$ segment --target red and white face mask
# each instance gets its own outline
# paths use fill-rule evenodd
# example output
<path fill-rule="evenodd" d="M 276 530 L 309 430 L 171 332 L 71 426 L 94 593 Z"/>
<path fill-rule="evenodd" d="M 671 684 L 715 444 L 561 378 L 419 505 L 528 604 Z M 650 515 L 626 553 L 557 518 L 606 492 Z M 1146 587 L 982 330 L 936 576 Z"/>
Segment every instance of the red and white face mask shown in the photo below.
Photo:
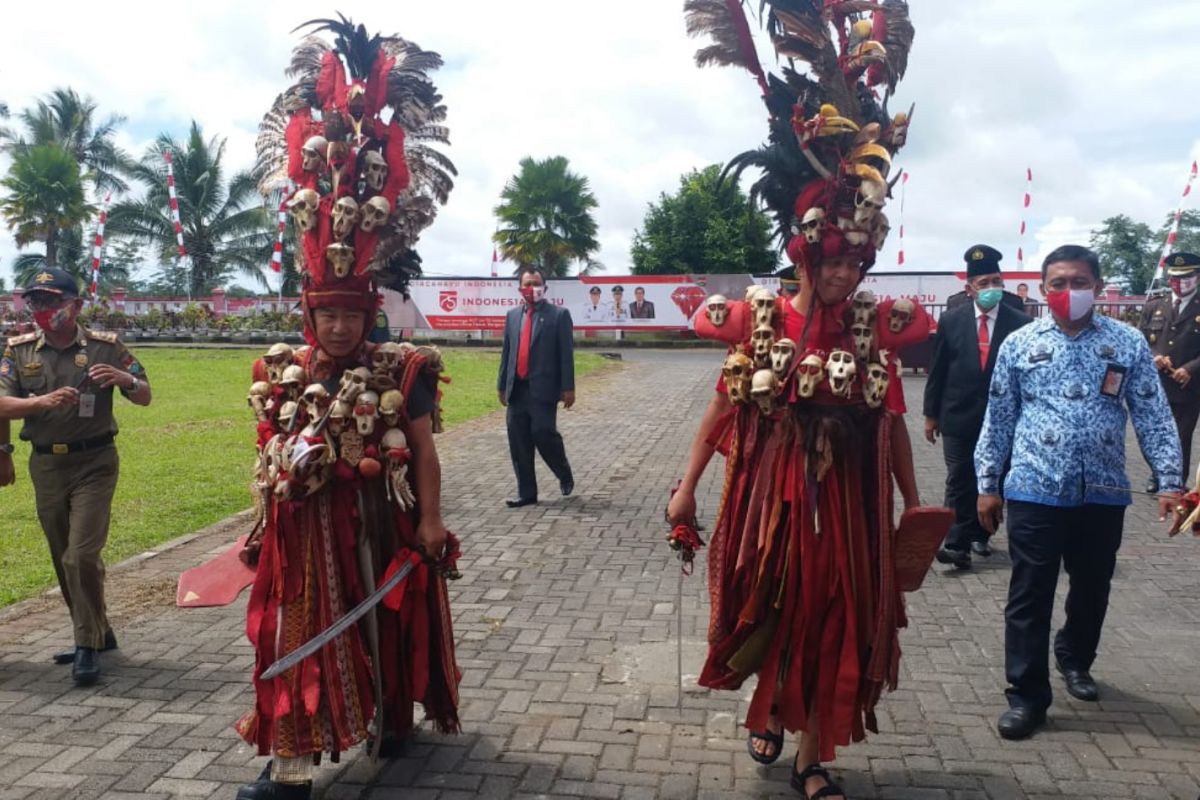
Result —
<path fill-rule="evenodd" d="M 1194 275 L 1186 277 L 1176 278 L 1169 279 L 1169 284 L 1175 296 L 1181 298 L 1190 295 L 1197 289 L 1198 277 Z"/>
<path fill-rule="evenodd" d="M 1073 322 L 1083 319 L 1094 308 L 1096 297 L 1093 289 L 1070 289 L 1066 290 L 1050 291 L 1046 293 L 1047 305 L 1054 316 L 1060 320 Z"/>
<path fill-rule="evenodd" d="M 518 290 L 527 303 L 531 305 L 535 304 L 544 298 L 545 294 L 545 287 L 542 285 L 533 285 L 529 286 L 523 286 Z"/>
<path fill-rule="evenodd" d="M 74 327 L 77 317 L 77 312 L 74 303 L 69 303 L 57 309 L 45 309 L 35 312 L 33 316 L 36 324 L 44 331 L 50 333 L 59 333 Z"/>

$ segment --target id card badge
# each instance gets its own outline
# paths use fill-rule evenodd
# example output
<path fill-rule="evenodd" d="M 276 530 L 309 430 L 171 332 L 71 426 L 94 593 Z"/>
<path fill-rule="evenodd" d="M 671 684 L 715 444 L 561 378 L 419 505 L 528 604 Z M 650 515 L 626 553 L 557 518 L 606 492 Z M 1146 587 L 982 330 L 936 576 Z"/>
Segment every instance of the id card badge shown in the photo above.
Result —
<path fill-rule="evenodd" d="M 96 405 L 96 394 L 91 392 L 86 392 L 79 395 L 78 412 L 78 416 L 83 419 L 89 419 L 94 417 Z"/>
<path fill-rule="evenodd" d="M 1100 393 L 1105 396 L 1115 398 L 1119 397 L 1126 375 L 1127 370 L 1124 366 L 1117 364 L 1108 364 L 1104 376 L 1100 390 Z"/>

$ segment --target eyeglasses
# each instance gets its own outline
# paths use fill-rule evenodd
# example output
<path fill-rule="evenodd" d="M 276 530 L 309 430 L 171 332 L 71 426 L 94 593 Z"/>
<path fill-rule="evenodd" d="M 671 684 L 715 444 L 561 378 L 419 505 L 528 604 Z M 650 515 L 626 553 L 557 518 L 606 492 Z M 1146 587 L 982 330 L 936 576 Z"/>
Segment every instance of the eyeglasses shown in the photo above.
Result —
<path fill-rule="evenodd" d="M 38 293 L 26 296 L 26 302 L 30 309 L 34 311 L 53 310 L 60 308 L 68 303 L 70 298 L 60 295 L 49 294 L 45 292 L 38 292 Z"/>

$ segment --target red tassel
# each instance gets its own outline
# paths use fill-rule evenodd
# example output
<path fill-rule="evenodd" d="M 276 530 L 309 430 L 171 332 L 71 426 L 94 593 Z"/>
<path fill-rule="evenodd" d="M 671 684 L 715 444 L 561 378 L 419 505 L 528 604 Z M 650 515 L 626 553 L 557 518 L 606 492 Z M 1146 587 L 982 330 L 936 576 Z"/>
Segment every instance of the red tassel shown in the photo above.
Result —
<path fill-rule="evenodd" d="M 329 51 L 323 56 L 321 66 L 315 86 L 315 94 L 322 109 L 330 109 L 335 108 L 344 112 L 346 99 L 346 82 L 343 67 L 340 59 L 335 52 Z"/>
<path fill-rule="evenodd" d="M 397 196 L 408 187 L 411 181 L 411 177 L 405 156 L 405 131 L 394 118 L 388 127 L 387 143 L 383 154 L 388 167 L 388 176 L 381 193 L 389 202 L 394 210 L 397 206 Z"/>
<path fill-rule="evenodd" d="M 291 181 L 298 187 L 308 186 L 314 188 L 318 176 L 314 173 L 306 173 L 302 167 L 302 156 L 301 151 L 304 143 L 312 134 L 314 125 L 311 116 L 311 109 L 305 108 L 298 111 L 291 117 L 285 132 L 285 138 L 288 154 L 288 175 Z"/>

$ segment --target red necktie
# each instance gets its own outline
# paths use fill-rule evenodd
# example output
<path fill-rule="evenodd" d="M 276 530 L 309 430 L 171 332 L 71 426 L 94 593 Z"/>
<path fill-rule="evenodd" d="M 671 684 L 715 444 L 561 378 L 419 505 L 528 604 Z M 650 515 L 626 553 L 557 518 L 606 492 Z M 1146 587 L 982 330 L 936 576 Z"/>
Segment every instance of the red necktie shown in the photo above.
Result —
<path fill-rule="evenodd" d="M 987 315 L 980 315 L 980 322 L 978 336 L 978 346 L 980 358 L 980 366 L 985 371 L 990 348 L 990 338 L 987 325 L 988 319 Z"/>
<path fill-rule="evenodd" d="M 519 342 L 516 369 L 517 377 L 523 379 L 528 376 L 529 362 L 529 351 L 531 338 L 533 306 L 527 305 Z"/>

